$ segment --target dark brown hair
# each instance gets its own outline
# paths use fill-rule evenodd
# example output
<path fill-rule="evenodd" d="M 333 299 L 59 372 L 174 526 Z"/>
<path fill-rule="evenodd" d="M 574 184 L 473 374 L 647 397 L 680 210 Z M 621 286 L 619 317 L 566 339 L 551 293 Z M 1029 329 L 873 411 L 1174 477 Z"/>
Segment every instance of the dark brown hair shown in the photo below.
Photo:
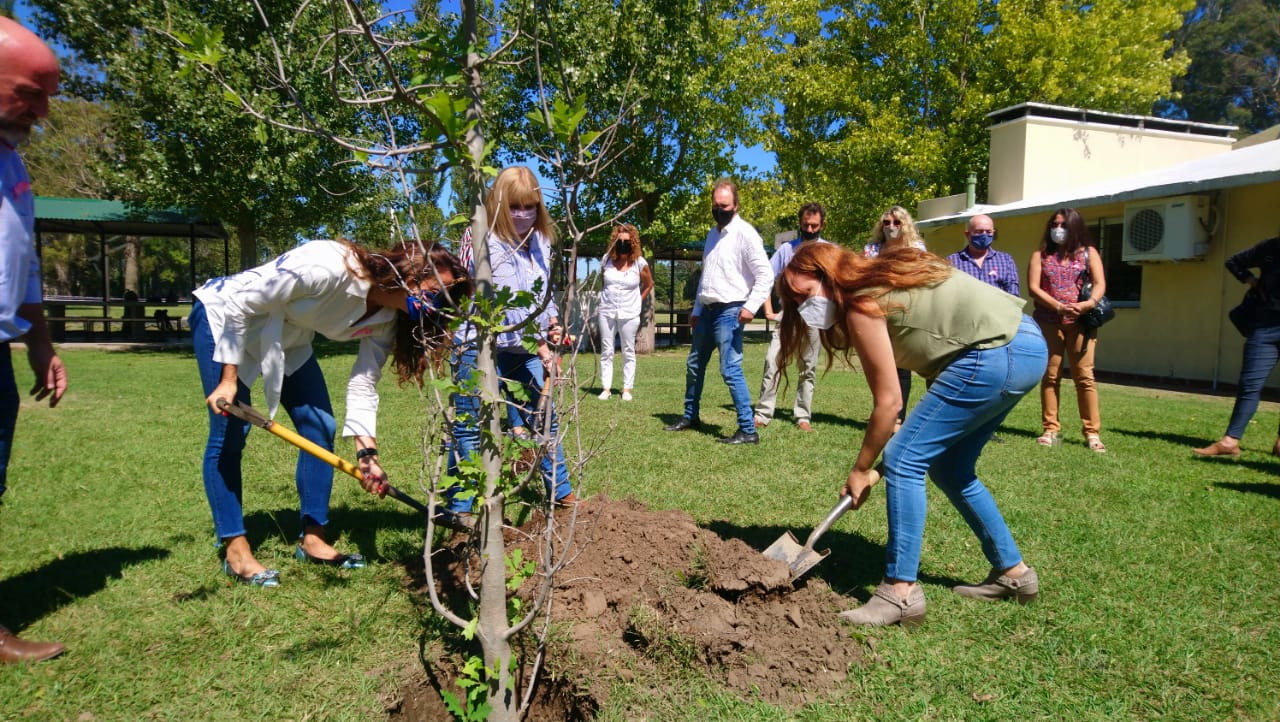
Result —
<path fill-rule="evenodd" d="M 344 240 L 357 267 L 348 266 L 353 273 L 383 291 L 430 287 L 441 289 L 438 312 L 426 314 L 419 320 L 410 319 L 406 308 L 396 312 L 392 357 L 399 382 L 421 384 L 428 365 L 440 370 L 450 339 L 449 321 L 472 295 L 472 284 L 469 274 L 459 259 L 440 243 L 433 243 L 428 251 L 421 243 L 412 241 L 402 242 L 385 251 L 376 251 Z M 442 283 L 437 271 L 447 271 L 454 279 L 448 286 Z"/>

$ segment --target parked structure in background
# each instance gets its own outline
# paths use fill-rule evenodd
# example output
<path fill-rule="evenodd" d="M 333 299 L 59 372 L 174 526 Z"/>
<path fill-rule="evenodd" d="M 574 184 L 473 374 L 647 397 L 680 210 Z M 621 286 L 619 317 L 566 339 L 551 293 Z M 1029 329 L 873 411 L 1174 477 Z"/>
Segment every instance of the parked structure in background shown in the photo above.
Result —
<path fill-rule="evenodd" d="M 1235 141 L 1232 127 L 1028 103 L 992 112 L 989 201 L 967 206 L 964 194 L 921 202 L 918 223 L 929 239 L 957 237 L 970 217 L 981 213 L 998 220 L 1002 246 L 1024 268 L 1040 237 L 1045 214 L 1065 205 L 1078 208 L 1099 244 L 1107 271 L 1107 293 L 1117 310 L 1116 319 L 1100 332 L 1108 341 L 1098 347 L 1096 366 L 1099 372 L 1211 384 L 1235 383 L 1242 361 L 1238 335 L 1227 320 L 1227 311 L 1239 302 L 1239 287 L 1222 266 L 1228 256 L 1280 231 L 1280 218 L 1275 211 L 1280 195 L 1280 142 L 1265 134 Z M 1273 376 L 1268 386 L 1280 385 L 1280 377 Z"/>

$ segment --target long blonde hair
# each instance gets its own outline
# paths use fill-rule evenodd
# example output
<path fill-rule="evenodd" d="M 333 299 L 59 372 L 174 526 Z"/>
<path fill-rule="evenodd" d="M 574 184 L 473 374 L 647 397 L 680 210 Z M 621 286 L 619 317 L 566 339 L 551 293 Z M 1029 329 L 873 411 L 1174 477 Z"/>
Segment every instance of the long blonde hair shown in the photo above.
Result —
<path fill-rule="evenodd" d="M 869 243 L 880 244 L 880 253 L 904 247 L 924 247 L 924 242 L 909 212 L 901 206 L 895 204 L 878 216 L 870 233 Z M 898 239 L 890 241 L 884 233 L 885 229 L 882 221 L 886 214 L 901 222 L 901 232 Z"/>
<path fill-rule="evenodd" d="M 555 227 L 543 201 L 542 193 L 536 177 L 526 166 L 511 166 L 502 170 L 494 181 L 486 199 L 486 207 L 492 232 L 505 242 L 517 244 L 522 240 L 516 232 L 509 210 L 513 206 L 537 205 L 537 212 L 534 228 L 551 244 L 555 239 Z"/>

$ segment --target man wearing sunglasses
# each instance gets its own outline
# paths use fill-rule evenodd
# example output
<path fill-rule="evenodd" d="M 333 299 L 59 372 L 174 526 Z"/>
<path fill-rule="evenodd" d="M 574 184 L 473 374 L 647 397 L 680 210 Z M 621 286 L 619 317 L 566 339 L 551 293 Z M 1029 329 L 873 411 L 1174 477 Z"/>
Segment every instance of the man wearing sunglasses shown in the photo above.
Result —
<path fill-rule="evenodd" d="M 958 269 L 990 285 L 997 287 L 1012 295 L 1020 296 L 1020 281 L 1017 267 L 1011 255 L 991 248 L 997 236 L 993 220 L 988 215 L 976 215 L 969 219 L 964 235 L 967 241 L 966 247 L 948 256 L 948 261 Z"/>

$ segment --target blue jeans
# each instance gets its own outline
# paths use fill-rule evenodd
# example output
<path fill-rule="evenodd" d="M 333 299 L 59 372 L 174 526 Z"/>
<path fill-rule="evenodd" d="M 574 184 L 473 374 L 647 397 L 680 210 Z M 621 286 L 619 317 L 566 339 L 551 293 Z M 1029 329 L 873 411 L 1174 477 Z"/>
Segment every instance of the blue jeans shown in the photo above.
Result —
<path fill-rule="evenodd" d="M 7 476 L 7 466 L 10 459 L 11 447 L 16 425 L 20 402 L 13 369 L 10 342 L 0 343 L 0 498 L 6 490 Z"/>
<path fill-rule="evenodd" d="M 208 409 L 209 433 L 203 464 L 203 481 L 218 538 L 223 540 L 245 534 L 242 505 L 242 480 L 241 457 L 250 425 L 234 416 L 224 416 Z M 326 385 L 318 363 L 313 355 L 295 372 L 284 377 L 281 392 L 281 404 L 292 421 L 298 434 L 328 450 L 333 449 L 336 426 Z M 325 526 L 328 522 L 328 511 L 334 471 L 330 465 L 305 452 L 300 452 L 295 474 L 295 481 L 300 501 L 301 522 L 303 526 Z M 221 378 L 222 364 L 213 360 L 215 344 L 203 305 L 196 300 L 189 318 L 195 354 L 205 396 L 211 394 Z M 240 381 L 235 400 L 249 404 L 251 390 Z"/>
<path fill-rule="evenodd" d="M 542 427 L 534 416 L 545 380 L 543 364 L 538 356 L 516 351 L 497 353 L 497 369 L 503 384 L 517 384 L 522 386 L 529 399 L 526 403 L 517 403 L 509 396 L 506 417 L 509 424 L 518 423 L 528 428 L 536 436 L 542 432 Z M 450 455 L 449 472 L 456 475 L 458 459 L 471 459 L 480 447 L 481 437 L 479 423 L 481 400 L 477 394 L 455 394 L 451 397 L 455 414 L 453 433 L 453 448 Z M 554 499 L 561 499 L 572 492 L 572 485 L 566 468 L 563 447 L 558 441 L 555 445 L 554 462 L 550 455 L 543 454 L 540 464 L 544 483 Z M 477 352 L 474 346 L 469 346 L 451 357 L 454 383 L 465 383 L 472 375 L 476 366 Z M 453 512 L 471 512 L 473 499 L 456 497 L 459 487 L 453 487 L 445 492 L 447 510 Z M 558 421 L 552 407 L 551 436 L 558 434 Z"/>
<path fill-rule="evenodd" d="M 699 407 L 707 366 L 713 351 L 718 350 L 720 355 L 720 371 L 736 408 L 739 431 L 746 433 L 756 433 L 750 395 L 742 369 L 743 347 L 743 327 L 737 318 L 743 303 L 706 304 L 692 335 L 692 343 L 686 366 L 686 387 L 684 417 L 695 420 L 699 418 Z"/>
<path fill-rule="evenodd" d="M 1256 412 L 1264 385 L 1271 372 L 1280 360 L 1280 326 L 1266 326 L 1255 329 L 1245 342 L 1243 357 L 1236 398 L 1226 435 L 1236 439 L 1241 439 L 1245 432 L 1247 425 Z"/>
<path fill-rule="evenodd" d="M 888 538 L 886 552 L 886 578 L 910 583 L 917 580 L 926 514 L 925 472 L 954 505 L 978 538 L 991 567 L 1003 571 L 1021 562 L 1020 552 L 988 489 L 977 478 L 975 464 L 984 446 L 1017 402 L 1038 384 L 1048 361 L 1046 344 L 1037 325 L 1025 316 L 1016 336 L 1008 345 L 992 349 L 967 351 L 955 359 L 936 378 L 884 450 Z"/>

